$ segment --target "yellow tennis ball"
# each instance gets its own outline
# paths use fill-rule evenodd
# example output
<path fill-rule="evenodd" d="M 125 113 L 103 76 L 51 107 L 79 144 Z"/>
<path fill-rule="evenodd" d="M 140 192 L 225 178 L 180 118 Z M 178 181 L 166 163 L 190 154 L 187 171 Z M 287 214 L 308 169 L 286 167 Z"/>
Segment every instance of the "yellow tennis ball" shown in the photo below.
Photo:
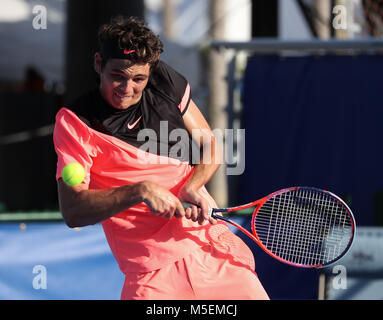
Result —
<path fill-rule="evenodd" d="M 79 163 L 70 163 L 63 168 L 62 172 L 62 176 L 63 180 L 67 185 L 74 186 L 79 184 L 82 183 L 85 177 L 85 170 L 83 166 Z"/>

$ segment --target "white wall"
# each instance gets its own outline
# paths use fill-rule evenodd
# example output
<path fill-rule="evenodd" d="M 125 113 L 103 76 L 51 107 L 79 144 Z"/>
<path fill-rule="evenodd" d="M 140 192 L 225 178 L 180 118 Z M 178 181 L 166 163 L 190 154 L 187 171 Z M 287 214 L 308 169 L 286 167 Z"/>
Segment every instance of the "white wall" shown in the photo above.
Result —
<path fill-rule="evenodd" d="M 65 35 L 65 0 L 0 0 L 0 38 L 1 44 L 0 65 L 0 80 L 23 80 L 25 67 L 30 64 L 35 65 L 49 81 L 63 81 L 63 75 Z M 198 78 L 198 67 L 192 67 L 197 58 L 189 50 L 195 50 L 200 43 L 208 39 L 209 23 L 207 0 L 175 0 L 177 7 L 177 16 L 174 23 L 177 31 L 176 43 L 169 45 L 170 52 L 163 57 L 174 61 L 182 67 L 191 66 L 189 73 L 194 80 Z M 227 22 L 225 31 L 226 35 L 225 39 L 229 41 L 245 41 L 251 39 L 251 0 L 221 0 L 225 2 L 226 8 L 224 17 Z M 307 39 L 311 37 L 302 15 L 294 0 L 280 0 L 280 39 Z M 150 25 L 157 33 L 161 34 L 161 18 L 162 0 L 145 0 L 147 19 Z M 34 5 L 44 5 L 47 9 L 47 15 L 48 21 L 46 30 L 35 30 L 32 26 L 32 21 L 35 16 L 32 12 Z M 186 53 L 190 56 L 187 60 L 179 58 Z"/>
<path fill-rule="evenodd" d="M 1 43 L 0 54 L 0 80 L 6 80 L 21 81 L 24 76 L 25 69 L 27 65 L 33 65 L 40 70 L 48 81 L 60 82 L 63 78 L 64 48 L 65 6 L 65 0 L 40 0 L 36 1 L 18 0 L 0 0 L 0 39 Z M 34 29 L 32 23 L 36 15 L 32 12 L 34 5 L 42 5 L 46 7 L 47 11 L 47 28 L 39 30 Z"/>

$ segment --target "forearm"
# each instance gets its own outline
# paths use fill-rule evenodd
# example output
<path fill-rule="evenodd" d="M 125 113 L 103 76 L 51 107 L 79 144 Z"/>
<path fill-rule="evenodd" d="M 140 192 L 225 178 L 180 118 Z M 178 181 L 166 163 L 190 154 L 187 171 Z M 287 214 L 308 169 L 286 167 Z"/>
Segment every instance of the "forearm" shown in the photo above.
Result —
<path fill-rule="evenodd" d="M 128 208 L 138 204 L 144 200 L 144 190 L 143 184 L 139 183 L 106 190 L 88 190 L 90 189 L 74 190 L 67 186 L 60 180 L 59 184 L 60 204 L 60 208 L 65 221 L 69 227 L 80 227 L 95 224 L 113 216 L 122 211 Z"/>
<path fill-rule="evenodd" d="M 186 210 L 185 216 L 190 218 L 194 221 L 198 221 L 201 225 L 206 219 L 212 224 L 217 224 L 216 220 L 210 217 L 209 212 L 209 203 L 200 195 L 200 190 L 212 177 L 219 167 L 221 162 L 219 159 L 220 152 L 211 153 L 211 157 L 208 162 L 204 156 L 206 155 L 206 148 L 210 148 L 212 145 L 205 145 L 205 153 L 202 154 L 200 163 L 195 166 L 193 174 L 184 185 L 179 194 L 181 201 L 197 205 Z"/>
<path fill-rule="evenodd" d="M 197 164 L 194 169 L 193 175 L 191 177 L 187 182 L 184 187 L 186 189 L 191 189 L 196 191 L 198 190 L 210 181 L 214 174 L 216 172 L 220 165 L 218 164 Z"/>
<path fill-rule="evenodd" d="M 199 163 L 195 166 L 193 174 L 186 184 L 185 183 L 185 188 L 196 190 L 196 191 L 206 184 L 208 183 L 220 166 L 222 162 L 222 152 L 220 148 L 216 144 L 214 137 L 212 137 L 209 143 L 202 146 L 201 151 L 201 155 Z"/>

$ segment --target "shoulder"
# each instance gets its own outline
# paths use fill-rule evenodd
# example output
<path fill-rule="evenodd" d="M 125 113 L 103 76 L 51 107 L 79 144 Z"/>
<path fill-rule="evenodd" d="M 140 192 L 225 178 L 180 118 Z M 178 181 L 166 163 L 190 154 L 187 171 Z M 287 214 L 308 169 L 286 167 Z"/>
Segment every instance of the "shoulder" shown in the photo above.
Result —
<path fill-rule="evenodd" d="M 91 116 L 93 112 L 95 105 L 95 100 L 96 90 L 92 90 L 82 95 L 73 101 L 68 103 L 66 107 L 67 109 L 71 111 L 75 114 L 83 121 L 88 125 L 89 125 L 89 119 Z"/>
<path fill-rule="evenodd" d="M 56 127 L 60 127 L 68 129 L 71 128 L 77 128 L 77 130 L 87 130 L 90 126 L 90 122 L 92 111 L 94 108 L 95 97 L 94 96 L 94 91 L 90 91 L 69 102 L 65 106 L 58 110 L 56 117 Z"/>
<path fill-rule="evenodd" d="M 188 84 L 187 79 L 181 74 L 163 61 L 160 61 L 158 65 L 152 70 L 148 84 L 148 88 L 159 91 L 164 92 L 173 97 L 178 97 L 182 96 Z"/>
<path fill-rule="evenodd" d="M 162 96 L 175 103 L 178 108 L 181 104 L 186 106 L 190 99 L 190 86 L 188 80 L 181 74 L 163 61 L 160 61 L 158 65 L 152 70 L 148 84 L 148 90 L 154 94 L 158 94 Z M 182 111 L 186 108 L 183 106 Z"/>
<path fill-rule="evenodd" d="M 58 124 L 73 123 L 79 121 L 80 121 L 80 119 L 74 111 L 67 107 L 63 107 L 58 110 L 58 111 L 55 118 L 56 122 L 56 126 Z"/>
<path fill-rule="evenodd" d="M 71 110 L 65 107 L 63 107 L 57 112 L 55 121 L 54 134 L 54 140 L 58 140 L 55 138 L 59 136 L 62 137 L 66 136 L 79 137 L 88 137 L 85 139 L 89 141 L 90 135 L 89 127 Z"/>
<path fill-rule="evenodd" d="M 95 97 L 96 93 L 95 90 L 92 90 L 67 103 L 62 109 L 60 109 L 56 116 L 56 122 L 59 117 L 63 117 L 80 120 L 89 127 L 91 122 L 92 115 L 94 111 L 95 107 Z"/>
<path fill-rule="evenodd" d="M 185 77 L 166 63 L 162 61 L 160 61 L 156 67 L 154 67 L 151 73 L 150 81 L 149 82 L 153 84 L 161 84 L 159 83 L 165 80 L 165 81 L 170 82 L 169 85 L 174 84 L 171 82 L 178 81 L 187 81 Z"/>

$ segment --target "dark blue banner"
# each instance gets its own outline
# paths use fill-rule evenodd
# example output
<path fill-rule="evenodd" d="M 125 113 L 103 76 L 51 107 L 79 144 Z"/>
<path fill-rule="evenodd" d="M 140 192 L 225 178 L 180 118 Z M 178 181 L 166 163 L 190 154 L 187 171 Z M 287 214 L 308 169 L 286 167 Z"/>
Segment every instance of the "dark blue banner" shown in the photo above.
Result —
<path fill-rule="evenodd" d="M 343 56 L 299 57 L 255 56 L 249 61 L 245 79 L 243 126 L 246 130 L 246 170 L 241 179 L 241 202 L 251 201 L 281 188 L 298 185 L 313 186 L 331 191 L 350 200 L 358 225 L 373 225 L 373 200 L 375 192 L 383 190 L 383 150 L 381 140 L 383 136 L 383 91 L 381 79 L 383 72 L 383 56 Z"/>
<path fill-rule="evenodd" d="M 373 225 L 376 212 L 374 205 L 374 198 L 377 192 L 383 190 L 383 150 L 381 141 L 383 136 L 383 90 L 381 78 L 383 73 L 383 56 L 366 55 L 354 56 L 326 56 L 283 57 L 275 56 L 255 56 L 249 59 L 244 82 L 244 104 L 242 126 L 246 131 L 246 170 L 240 178 L 240 204 L 253 201 L 279 189 L 294 186 L 312 186 L 331 191 L 343 198 L 349 203 L 354 213 L 357 225 L 363 226 Z M 297 270 L 274 261 L 253 245 L 257 263 L 257 271 L 271 297 L 278 299 L 317 299 L 318 273 L 306 270 Z"/>

